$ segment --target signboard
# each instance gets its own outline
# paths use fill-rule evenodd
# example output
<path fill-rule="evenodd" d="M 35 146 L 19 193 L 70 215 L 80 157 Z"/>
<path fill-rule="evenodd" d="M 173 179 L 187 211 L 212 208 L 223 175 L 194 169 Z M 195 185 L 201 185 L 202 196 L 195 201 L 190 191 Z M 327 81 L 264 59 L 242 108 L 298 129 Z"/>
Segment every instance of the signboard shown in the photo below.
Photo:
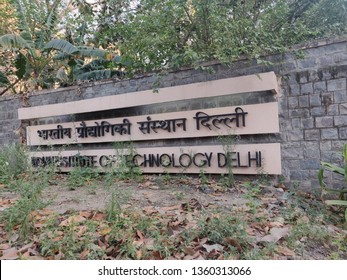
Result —
<path fill-rule="evenodd" d="M 179 147 L 175 139 L 184 139 L 238 135 L 272 134 L 279 133 L 278 106 L 277 102 L 193 110 L 159 114 L 132 116 L 104 119 L 84 120 L 77 122 L 72 122 L 27 126 L 27 145 L 32 147 L 31 160 L 33 166 L 40 166 L 54 163 L 63 171 L 68 171 L 77 166 L 97 168 L 101 171 L 117 166 L 121 161 L 125 161 L 129 167 L 134 166 L 139 167 L 144 173 L 160 173 L 164 172 L 175 173 L 198 173 L 202 171 L 213 174 L 222 174 L 228 172 L 228 166 L 232 166 L 233 174 L 256 174 L 264 172 L 270 174 L 281 174 L 280 143 L 245 144 L 233 146 L 212 145 L 190 146 Z M 19 119 L 25 120 L 36 119 L 73 114 L 100 112 L 106 110 L 158 104 L 183 100 L 189 101 L 199 98 L 207 98 L 223 96 L 231 99 L 233 94 L 242 93 L 250 93 L 255 94 L 262 91 L 271 91 L 274 95 L 278 93 L 277 79 L 273 72 L 259 74 L 186 85 L 162 88 L 158 94 L 151 91 L 143 91 L 70 102 L 18 109 Z M 136 143 L 140 141 L 157 141 L 171 138 L 171 147 L 136 148 Z M 125 141 L 134 143 L 135 149 L 131 151 L 127 149 L 112 149 L 112 144 Z M 94 143 L 108 148 L 99 149 L 87 148 L 86 144 L 90 145 Z M 53 146 L 51 151 L 37 151 L 39 146 Z M 69 145 L 69 150 L 58 150 Z"/>
<path fill-rule="evenodd" d="M 116 142 L 167 139 L 190 138 L 226 135 L 245 135 L 271 133 L 279 133 L 278 114 L 278 106 L 276 102 L 262 104 L 227 107 L 161 114 L 137 116 L 130 117 L 66 123 L 32 126 L 27 127 L 27 142 L 28 146 L 35 145 L 79 144 L 88 143 Z"/>
<path fill-rule="evenodd" d="M 280 143 L 273 143 L 269 144 L 236 145 L 235 147 L 211 146 L 168 147 L 144 148 L 138 148 L 132 151 L 120 149 L 97 149 L 93 150 L 57 151 L 38 151 L 30 153 L 33 166 L 42 166 L 53 163 L 63 171 L 68 171 L 75 166 L 97 168 L 104 170 L 111 167 L 116 167 L 119 162 L 123 160 L 127 162 L 128 166 L 139 166 L 144 173 L 161 173 L 165 172 L 174 173 L 200 173 L 202 170 L 207 173 L 216 174 L 225 174 L 228 170 L 228 164 L 232 165 L 233 174 L 259 174 L 264 172 L 271 174 L 281 174 L 280 147 Z"/>

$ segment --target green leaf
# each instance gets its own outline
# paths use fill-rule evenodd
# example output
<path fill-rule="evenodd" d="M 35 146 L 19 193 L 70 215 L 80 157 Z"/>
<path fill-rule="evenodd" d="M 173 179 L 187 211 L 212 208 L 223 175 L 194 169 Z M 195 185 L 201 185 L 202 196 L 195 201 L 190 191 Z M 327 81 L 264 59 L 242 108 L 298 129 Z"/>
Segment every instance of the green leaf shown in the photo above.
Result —
<path fill-rule="evenodd" d="M 25 49 L 25 48 L 29 49 L 30 47 L 26 40 L 20 36 L 19 35 L 11 34 L 7 34 L 0 37 L 0 46 L 1 46 L 6 49 L 15 49 L 13 48 L 20 49 Z"/>
<path fill-rule="evenodd" d="M 111 70 L 94 70 L 96 71 L 92 71 L 81 74 L 78 75 L 77 80 L 96 80 L 107 79 L 111 77 L 112 75 Z"/>
<path fill-rule="evenodd" d="M 66 82 L 68 81 L 68 77 L 66 72 L 65 67 L 62 67 L 57 71 L 56 78 L 62 82 Z"/>
<path fill-rule="evenodd" d="M 59 39 L 53 39 L 44 46 L 44 49 L 47 50 L 52 49 L 57 50 L 63 52 L 67 54 L 76 54 L 79 50 L 69 42 L 65 40 Z"/>
<path fill-rule="evenodd" d="M 319 183 L 322 189 L 323 187 L 324 189 L 325 185 L 323 181 L 324 173 L 324 169 L 322 168 L 321 167 L 318 173 L 318 177 Z"/>
<path fill-rule="evenodd" d="M 0 72 L 0 86 L 9 85 L 10 83 L 10 82 L 7 77 L 4 73 Z"/>
<path fill-rule="evenodd" d="M 25 76 L 27 68 L 27 60 L 25 56 L 21 53 L 18 53 L 20 54 L 16 57 L 15 66 L 17 70 L 16 69 L 16 74 L 18 78 L 18 79 L 22 79 Z"/>
<path fill-rule="evenodd" d="M 344 168 L 339 167 L 335 165 L 325 162 L 321 162 L 322 167 L 323 166 L 327 169 L 335 173 L 337 173 L 341 175 L 345 175 L 345 171 Z"/>
<path fill-rule="evenodd" d="M 347 201 L 341 200 L 327 200 L 324 202 L 328 205 L 341 206 L 346 206 L 347 208 Z"/>
<path fill-rule="evenodd" d="M 80 46 L 76 48 L 78 48 L 78 52 L 80 56 L 85 57 L 103 58 L 105 58 L 107 51 L 101 49 L 89 47 L 84 47 Z"/>

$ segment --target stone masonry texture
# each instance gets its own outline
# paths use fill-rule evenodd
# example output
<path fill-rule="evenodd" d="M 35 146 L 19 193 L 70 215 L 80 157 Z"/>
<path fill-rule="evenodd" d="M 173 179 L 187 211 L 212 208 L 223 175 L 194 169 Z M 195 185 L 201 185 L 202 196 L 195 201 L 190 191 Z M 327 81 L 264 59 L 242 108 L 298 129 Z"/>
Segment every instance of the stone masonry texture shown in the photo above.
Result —
<path fill-rule="evenodd" d="M 150 74 L 128 80 L 109 80 L 87 83 L 67 88 L 39 92 L 30 94 L 26 105 L 21 97 L 0 97 L 0 148 L 5 145 L 25 139 L 21 127 L 25 127 L 29 122 L 20 122 L 17 118 L 17 109 L 23 106 L 35 106 L 75 101 L 98 97 L 152 89 L 159 84 L 159 88 L 174 86 L 273 71 L 277 74 L 280 85 L 280 94 L 276 97 L 270 92 L 241 94 L 229 97 L 199 99 L 192 102 L 183 102 L 165 103 L 161 105 L 141 106 L 125 110 L 113 110 L 91 114 L 83 114 L 34 120 L 30 120 L 31 125 L 59 122 L 74 121 L 129 115 L 140 115 L 236 105 L 263 103 L 277 100 L 279 105 L 279 113 L 280 133 L 276 135 L 264 135 L 242 136 L 239 141 L 243 143 L 258 143 L 281 142 L 282 172 L 286 184 L 291 185 L 299 183 L 302 188 L 309 191 L 319 188 L 317 176 L 321 161 L 327 161 L 338 165 L 342 164 L 342 148 L 347 139 L 347 38 L 341 38 L 309 43 L 304 46 L 299 46 L 304 56 L 300 60 L 293 52 L 265 57 L 271 63 L 264 65 L 258 64 L 254 61 L 240 60 L 229 66 L 216 63 L 208 63 L 209 71 L 190 69 L 182 69 L 178 71 L 171 71 L 167 75 L 159 77 L 155 74 Z M 217 144 L 217 140 L 212 138 L 186 139 L 164 140 L 139 144 L 144 146 Z M 328 183 L 334 187 L 340 187 L 344 182 L 335 176 L 327 175 Z"/>

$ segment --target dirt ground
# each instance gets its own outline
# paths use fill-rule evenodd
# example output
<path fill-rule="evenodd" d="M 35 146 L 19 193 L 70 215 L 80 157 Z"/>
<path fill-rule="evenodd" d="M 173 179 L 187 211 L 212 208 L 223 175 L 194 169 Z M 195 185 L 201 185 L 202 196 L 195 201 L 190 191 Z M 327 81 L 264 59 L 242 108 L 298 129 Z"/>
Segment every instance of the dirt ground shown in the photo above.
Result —
<path fill-rule="evenodd" d="M 156 177 L 146 176 L 145 183 L 123 182 L 117 183 L 110 189 L 102 184 L 93 184 L 86 187 L 81 187 L 74 190 L 69 190 L 65 184 L 53 185 L 43 191 L 43 199 L 50 202 L 47 208 L 55 212 L 62 213 L 69 211 L 98 210 L 102 211 L 106 209 L 108 203 L 113 189 L 116 196 L 118 196 L 123 208 L 131 208 L 135 210 L 140 210 L 151 205 L 158 208 L 167 207 L 195 199 L 205 208 L 213 206 L 222 209 L 229 209 L 234 206 L 240 206 L 246 203 L 245 199 L 241 197 L 241 193 L 237 191 L 224 192 L 222 193 L 210 186 L 206 186 L 205 188 L 201 188 L 197 178 L 171 180 L 171 183 L 158 184 L 155 180 Z"/>
<path fill-rule="evenodd" d="M 3 220 L 0 224 L 0 259 L 187 259 L 347 259 L 347 232 L 342 212 L 337 208 L 327 208 L 318 197 L 295 190 L 289 190 L 283 185 L 269 178 L 239 179 L 233 188 L 224 188 L 217 178 L 200 178 L 196 176 L 144 176 L 141 181 L 131 180 L 113 180 L 111 184 L 107 184 L 104 177 L 85 180 L 81 186 L 71 185 L 68 175 L 55 175 L 43 191 L 40 199 L 47 204 L 42 208 L 29 213 L 28 232 L 25 238 L 21 238 L 23 231 L 23 224 L 14 224 L 11 230 L 6 229 L 8 222 Z M 21 221 L 16 209 L 20 197 L 3 184 L 0 190 L 0 214 L 7 212 L 7 216 Z M 115 213 L 110 210 L 111 203 L 116 203 L 119 210 Z"/>

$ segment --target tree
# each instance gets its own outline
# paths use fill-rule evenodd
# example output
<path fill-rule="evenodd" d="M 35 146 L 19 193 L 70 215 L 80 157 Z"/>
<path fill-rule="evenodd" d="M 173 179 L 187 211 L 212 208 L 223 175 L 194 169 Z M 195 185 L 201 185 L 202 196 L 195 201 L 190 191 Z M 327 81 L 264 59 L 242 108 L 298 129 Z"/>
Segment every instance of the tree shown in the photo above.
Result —
<path fill-rule="evenodd" d="M 20 34 L 6 34 L 0 37 L 0 46 L 3 51 L 15 55 L 14 71 L 1 72 L 0 77 L 0 83 L 8 87 L 0 93 L 0 95 L 11 89 L 15 91 L 15 85 L 23 81 L 22 86 L 22 91 L 27 91 L 33 89 L 51 88 L 57 80 L 61 85 L 69 85 L 78 80 L 101 79 L 108 78 L 121 73 L 113 68 L 118 68 L 117 64 L 117 56 L 103 50 L 92 47 L 84 46 L 76 46 L 65 40 L 56 38 L 60 21 L 58 17 L 62 3 L 61 0 L 47 1 L 43 7 L 36 2 L 30 1 L 16 1 L 18 16 Z M 16 76 L 15 80 L 11 82 L 9 76 Z"/>
<path fill-rule="evenodd" d="M 231 63 L 240 57 L 259 58 L 263 55 L 283 52 L 298 43 L 329 36 L 347 34 L 347 0 L 107 0 L 48 0 L 44 1 L 24 0 L 11 0 L 12 5 L 16 8 L 18 31 L 11 31 L 11 35 L 21 36 L 29 46 L 21 49 L 11 48 L 16 55 L 16 66 L 27 65 L 25 75 L 21 79 L 27 82 L 36 88 L 50 87 L 57 81 L 62 85 L 69 85 L 79 80 L 102 79 L 125 73 L 129 76 L 139 73 L 159 71 L 186 66 L 200 67 L 203 62 L 216 59 L 222 63 Z M 52 40 L 59 45 L 68 43 L 78 50 L 70 53 L 52 45 L 46 46 Z M 0 80 L 3 84 L 10 81 L 8 73 L 2 72 Z M 16 67 L 15 77 L 24 68 Z M 0 0 L 9 5 L 9 0 Z"/>
<path fill-rule="evenodd" d="M 308 40 L 346 33 L 346 14 L 347 0 L 194 0 L 141 0 L 127 9 L 123 9 L 116 17 L 109 17 L 107 26 L 102 26 L 95 35 L 95 41 L 108 37 L 112 38 L 113 44 L 120 52 L 121 56 L 126 57 L 132 61 L 131 67 L 133 71 L 149 71 L 179 67 L 186 65 L 198 65 L 203 61 L 216 59 L 221 61 L 230 63 L 242 55 L 251 58 L 266 54 L 283 51 L 296 44 Z M 124 1 L 98 1 L 103 2 L 119 3 Z"/>

